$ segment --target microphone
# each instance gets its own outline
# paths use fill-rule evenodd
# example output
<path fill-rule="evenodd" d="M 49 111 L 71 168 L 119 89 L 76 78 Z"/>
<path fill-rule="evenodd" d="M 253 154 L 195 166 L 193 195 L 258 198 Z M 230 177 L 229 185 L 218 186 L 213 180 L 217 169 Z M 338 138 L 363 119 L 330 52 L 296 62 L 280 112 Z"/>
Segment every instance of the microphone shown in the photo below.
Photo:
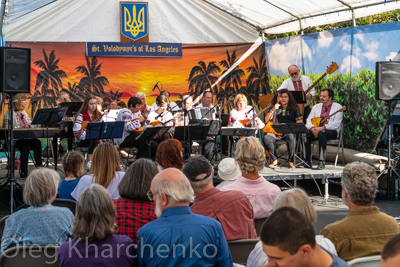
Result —
<path fill-rule="evenodd" d="M 155 119 L 158 119 L 159 118 L 164 116 L 162 114 L 165 112 L 161 112 L 160 114 L 155 117 Z"/>
<path fill-rule="evenodd" d="M 157 86 L 159 82 L 159 80 L 155 85 L 152 90 L 152 91 L 156 90 L 154 89 L 158 87 Z"/>
<path fill-rule="evenodd" d="M 252 108 L 246 113 L 249 114 L 250 114 L 251 111 L 254 110 L 254 106 L 252 106 Z"/>

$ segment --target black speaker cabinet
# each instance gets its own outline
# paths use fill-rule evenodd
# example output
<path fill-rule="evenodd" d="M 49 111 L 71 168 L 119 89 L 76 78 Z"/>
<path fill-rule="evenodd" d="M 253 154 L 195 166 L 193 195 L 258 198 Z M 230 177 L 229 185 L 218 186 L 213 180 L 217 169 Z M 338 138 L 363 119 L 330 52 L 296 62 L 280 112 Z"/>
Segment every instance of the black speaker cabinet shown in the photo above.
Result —
<path fill-rule="evenodd" d="M 382 62 L 376 62 L 376 92 L 375 96 L 377 100 L 400 100 L 400 61 L 384 61 Z"/>
<path fill-rule="evenodd" d="M 9 93 L 11 94 L 16 93 L 30 93 L 30 85 L 31 63 L 31 50 L 27 48 L 1 47 L 0 48 L 0 92 Z"/>

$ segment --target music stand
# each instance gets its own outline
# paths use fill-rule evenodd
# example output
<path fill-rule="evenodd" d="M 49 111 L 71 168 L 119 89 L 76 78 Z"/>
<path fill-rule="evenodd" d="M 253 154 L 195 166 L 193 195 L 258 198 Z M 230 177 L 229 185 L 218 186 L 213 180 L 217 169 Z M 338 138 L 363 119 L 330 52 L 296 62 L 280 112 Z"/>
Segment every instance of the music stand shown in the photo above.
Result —
<path fill-rule="evenodd" d="M 148 145 L 149 149 L 149 158 L 151 158 L 151 146 L 149 145 L 150 141 L 154 138 L 156 134 L 160 133 L 160 135 L 164 135 L 171 127 L 172 126 L 155 126 L 157 127 L 147 126 L 149 127 L 145 127 L 143 131 L 136 137 L 136 140 L 139 142 L 144 142 Z"/>
<path fill-rule="evenodd" d="M 48 132 L 49 126 L 50 125 L 56 124 L 61 122 L 67 111 L 68 107 L 56 107 L 54 108 L 46 108 L 38 109 L 33 119 L 31 124 L 34 125 L 45 125 L 46 129 L 47 143 L 47 156 L 45 166 L 49 167 L 49 164 L 52 164 L 49 159 L 49 136 Z M 53 153 L 53 159 L 58 156 Z M 58 165 L 54 164 L 55 169 L 58 170 L 57 166 Z M 55 162 L 56 164 L 56 159 Z"/>
<path fill-rule="evenodd" d="M 91 122 L 87 123 L 85 140 L 88 139 L 113 139 L 113 138 L 117 139 L 122 137 L 125 122 L 123 121 L 116 121 L 114 122 Z"/>
<path fill-rule="evenodd" d="M 83 103 L 84 102 L 63 102 L 59 105 L 63 107 L 68 107 L 66 114 L 67 117 L 75 117 L 75 115 L 79 110 Z"/>
<path fill-rule="evenodd" d="M 273 124 L 272 127 L 277 133 L 284 134 L 295 134 L 295 135 L 297 139 L 297 134 L 302 134 L 307 132 L 307 129 L 304 123 L 281 123 L 279 124 Z M 294 156 L 294 164 L 296 167 L 296 158 L 300 160 L 301 162 L 302 163 L 308 165 L 305 161 L 295 154 L 297 153 L 295 151 Z"/>
<path fill-rule="evenodd" d="M 239 128 L 225 127 L 221 127 L 221 135 L 224 136 L 255 136 L 256 134 L 256 128 Z"/>
<path fill-rule="evenodd" d="M 190 136 L 189 143 L 193 140 L 205 140 L 208 134 L 209 129 L 209 125 L 203 126 L 204 125 L 200 125 L 192 126 L 190 125 L 186 127 L 186 135 Z M 175 127 L 174 138 L 180 140 L 180 141 L 184 141 L 185 130 L 184 127 Z"/>

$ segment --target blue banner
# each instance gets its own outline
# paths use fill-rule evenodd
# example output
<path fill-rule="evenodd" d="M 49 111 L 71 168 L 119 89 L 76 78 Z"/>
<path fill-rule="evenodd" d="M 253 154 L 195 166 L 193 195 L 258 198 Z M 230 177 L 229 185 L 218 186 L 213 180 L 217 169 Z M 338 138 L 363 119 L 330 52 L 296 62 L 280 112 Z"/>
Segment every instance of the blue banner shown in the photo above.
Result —
<path fill-rule="evenodd" d="M 86 52 L 87 56 L 96 56 L 125 57 L 182 57 L 182 43 L 144 43 L 122 42 L 86 42 Z"/>

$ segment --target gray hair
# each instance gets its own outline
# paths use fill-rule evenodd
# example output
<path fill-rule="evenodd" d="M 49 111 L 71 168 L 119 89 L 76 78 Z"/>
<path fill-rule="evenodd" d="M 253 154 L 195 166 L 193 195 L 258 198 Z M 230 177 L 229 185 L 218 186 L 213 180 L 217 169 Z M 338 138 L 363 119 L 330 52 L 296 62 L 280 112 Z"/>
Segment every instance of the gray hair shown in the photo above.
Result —
<path fill-rule="evenodd" d="M 239 166 L 241 171 L 244 173 L 257 172 L 257 173 L 264 169 L 265 161 L 265 151 L 259 139 L 255 137 L 246 137 L 240 139 L 237 144 L 235 154 L 235 159 Z"/>
<path fill-rule="evenodd" d="M 341 184 L 346 192 L 348 197 L 351 202 L 357 205 L 364 206 L 368 206 L 373 205 L 376 194 L 378 186 L 377 178 L 375 170 L 373 167 L 365 163 L 359 162 L 354 162 L 346 165 L 343 170 L 343 176 L 341 180 Z"/>
<path fill-rule="evenodd" d="M 194 191 L 200 190 L 209 185 L 213 183 L 213 179 L 212 181 L 213 176 L 211 173 L 210 176 L 204 179 L 205 180 L 193 181 L 191 179 L 190 183 Z M 200 179 L 204 178 L 204 174 L 197 175 L 201 177 L 198 178 Z"/>
<path fill-rule="evenodd" d="M 295 208 L 304 214 L 310 221 L 312 223 L 316 222 L 317 218 L 317 215 L 313 205 L 312 204 L 307 195 L 302 189 L 297 188 L 293 188 L 282 192 L 278 194 L 274 200 L 273 205 L 273 210 L 276 210 L 282 207 L 289 206 Z"/>
<path fill-rule="evenodd" d="M 155 193 L 159 194 L 163 192 L 172 199 L 172 205 L 183 202 L 187 202 L 191 203 L 194 199 L 194 192 L 191 186 L 189 181 L 180 170 L 176 169 L 186 179 L 162 179 L 160 178 L 155 181 L 154 189 Z"/>
<path fill-rule="evenodd" d="M 23 192 L 23 199 L 25 204 L 32 206 L 39 207 L 48 204 L 51 199 L 57 194 L 57 190 L 60 179 L 59 174 L 54 170 L 46 168 L 39 168 L 32 171 L 29 175 L 26 180 L 25 185 Z"/>
<path fill-rule="evenodd" d="M 144 200 L 148 201 L 147 192 L 150 190 L 151 182 L 154 177 L 159 171 L 158 164 L 150 159 L 146 159 L 142 158 L 137 160 L 129 167 L 121 181 L 118 186 L 119 193 L 122 198 Z"/>
<path fill-rule="evenodd" d="M 116 216 L 116 212 L 114 204 L 108 191 L 102 186 L 98 184 L 93 184 L 83 190 L 77 201 L 75 221 L 73 228 L 73 234 L 75 239 L 86 238 L 90 240 L 102 240 L 108 236 L 112 235 L 117 229 L 115 224 Z"/>
<path fill-rule="evenodd" d="M 142 92 L 137 92 L 135 96 L 136 97 L 140 98 L 144 96 L 145 98 L 146 96 L 146 94 Z"/>

